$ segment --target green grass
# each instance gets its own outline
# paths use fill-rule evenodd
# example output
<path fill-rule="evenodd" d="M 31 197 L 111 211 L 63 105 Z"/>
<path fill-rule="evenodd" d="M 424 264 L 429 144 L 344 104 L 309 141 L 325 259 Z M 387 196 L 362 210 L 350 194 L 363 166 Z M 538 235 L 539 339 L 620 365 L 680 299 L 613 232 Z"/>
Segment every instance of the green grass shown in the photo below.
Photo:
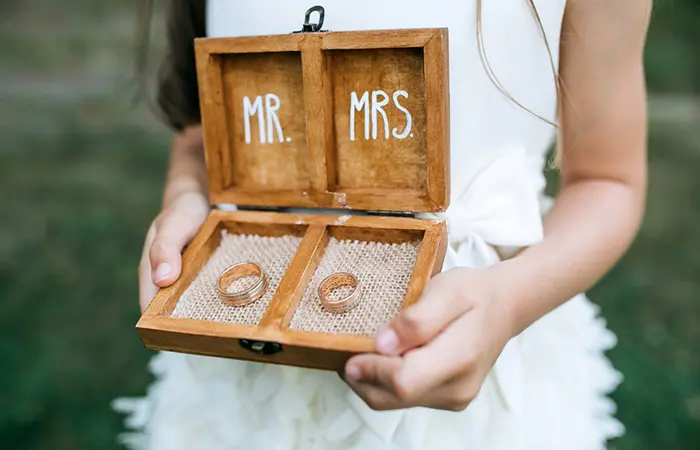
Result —
<path fill-rule="evenodd" d="M 696 175 L 700 162 L 700 132 L 693 123 L 651 123 L 650 184 L 647 216 L 638 239 L 621 263 L 590 294 L 602 306 L 602 310 L 621 342 L 610 354 L 614 364 L 625 374 L 625 381 L 614 395 L 620 406 L 619 417 L 629 428 L 629 434 L 615 445 L 621 449 L 697 449 L 700 445 L 700 328 L 700 309 L 697 304 L 697 294 L 700 289 L 700 253 L 700 235 L 696 232 L 700 217 L 700 178 Z"/>
<path fill-rule="evenodd" d="M 136 268 L 146 226 L 158 209 L 168 148 L 163 134 L 106 117 L 92 107 L 88 108 L 94 124 L 85 121 L 83 108 L 71 105 L 62 110 L 56 104 L 44 111 L 61 124 L 48 132 L 38 132 L 30 127 L 2 130 L 13 147 L 0 151 L 0 183 L 3 201 L 3 219 L 0 225 L 0 335 L 0 384 L 4 386 L 0 411 L 0 440 L 4 449 L 84 449 L 115 448 L 115 433 L 120 429 L 120 419 L 107 408 L 111 399 L 118 395 L 142 393 L 148 381 L 145 365 L 149 354 L 142 346 L 133 328 L 138 317 Z"/>

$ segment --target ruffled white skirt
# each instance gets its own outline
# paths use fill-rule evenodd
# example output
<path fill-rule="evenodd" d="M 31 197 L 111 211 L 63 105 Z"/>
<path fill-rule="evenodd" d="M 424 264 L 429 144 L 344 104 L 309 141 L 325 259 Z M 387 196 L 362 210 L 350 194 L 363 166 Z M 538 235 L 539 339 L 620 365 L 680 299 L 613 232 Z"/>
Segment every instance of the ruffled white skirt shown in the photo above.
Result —
<path fill-rule="evenodd" d="M 127 415 L 126 426 L 133 431 L 121 435 L 124 443 L 134 450 L 342 450 L 410 450 L 414 449 L 465 450 L 603 450 L 608 439 L 622 435 L 623 427 L 614 417 L 615 405 L 607 396 L 622 380 L 603 353 L 617 343 L 593 304 L 582 293 L 548 314 L 508 343 L 474 402 L 463 412 L 448 412 L 418 408 L 402 411 L 378 412 L 370 410 L 342 381 L 337 373 L 162 352 L 153 358 L 150 368 L 157 378 L 144 398 L 118 399 L 113 406 Z M 517 149 L 487 166 L 452 204 L 447 216 L 451 242 L 445 266 L 485 267 L 498 262 L 497 248 L 530 246 L 542 238 L 541 214 L 548 206 L 537 193 L 542 184 L 535 167 L 527 172 L 528 159 Z"/>
<path fill-rule="evenodd" d="M 166 450 L 276 450 L 349 449 L 368 450 L 381 449 L 580 450 L 604 449 L 606 440 L 621 435 L 622 427 L 613 417 L 615 405 L 605 396 L 619 384 L 621 378 L 602 353 L 615 344 L 615 338 L 597 315 L 597 309 L 582 294 L 546 316 L 519 336 L 501 357 L 513 359 L 500 367 L 516 366 L 517 377 L 490 375 L 476 399 L 465 411 L 454 413 L 417 408 L 401 412 L 374 412 L 363 406 L 336 373 L 171 353 L 160 353 L 153 358 L 150 367 L 157 378 L 144 398 L 116 400 L 115 409 L 129 414 L 125 424 L 134 432 L 122 434 L 122 441 L 131 449 Z"/>

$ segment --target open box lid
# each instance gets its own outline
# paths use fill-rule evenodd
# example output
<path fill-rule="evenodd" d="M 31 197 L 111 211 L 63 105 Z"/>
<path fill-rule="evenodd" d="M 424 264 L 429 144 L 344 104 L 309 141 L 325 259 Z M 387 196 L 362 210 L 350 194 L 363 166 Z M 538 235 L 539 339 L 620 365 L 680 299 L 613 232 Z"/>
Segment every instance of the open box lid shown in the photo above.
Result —
<path fill-rule="evenodd" d="M 377 31 L 308 33 L 270 36 L 227 38 L 202 38 L 195 41 L 200 99 L 211 203 L 267 207 L 293 207 L 412 212 L 443 212 L 449 204 L 449 102 L 447 29 L 414 29 Z"/>

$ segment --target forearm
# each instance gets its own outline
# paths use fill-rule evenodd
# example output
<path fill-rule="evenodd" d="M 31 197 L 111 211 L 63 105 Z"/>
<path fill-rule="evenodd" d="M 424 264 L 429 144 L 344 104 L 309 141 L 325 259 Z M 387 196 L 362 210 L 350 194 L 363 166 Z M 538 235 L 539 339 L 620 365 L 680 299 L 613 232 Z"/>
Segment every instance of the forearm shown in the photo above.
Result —
<path fill-rule="evenodd" d="M 644 189 L 613 180 L 590 179 L 576 181 L 564 187 L 553 208 L 544 220 L 544 238 L 542 242 L 527 249 L 514 258 L 498 264 L 489 270 L 499 279 L 499 300 L 505 305 L 514 335 L 518 334 L 542 316 L 598 281 L 615 264 L 628 248 L 638 229 L 644 209 Z"/>
<path fill-rule="evenodd" d="M 172 202 L 185 193 L 194 193 L 207 197 L 208 191 L 207 177 L 204 156 L 201 130 L 201 126 L 193 126 L 185 129 L 176 135 L 173 141 L 168 171 L 163 198 L 163 209 L 167 208 Z"/>

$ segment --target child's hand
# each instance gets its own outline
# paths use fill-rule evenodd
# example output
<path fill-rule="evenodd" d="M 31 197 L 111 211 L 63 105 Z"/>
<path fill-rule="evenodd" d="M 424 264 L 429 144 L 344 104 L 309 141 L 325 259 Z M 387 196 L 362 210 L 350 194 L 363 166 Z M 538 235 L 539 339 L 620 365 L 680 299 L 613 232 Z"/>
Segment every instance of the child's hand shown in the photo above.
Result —
<path fill-rule="evenodd" d="M 379 354 L 364 354 L 353 357 L 347 362 L 345 378 L 350 385 L 374 410 L 398 409 L 417 406 L 449 410 L 463 410 L 477 395 L 485 378 L 512 334 L 510 313 L 496 293 L 500 281 L 488 270 L 476 270 L 461 268 L 444 272 L 433 278 L 426 288 L 420 301 L 406 310 L 379 331 L 376 338 L 376 347 Z"/>
<path fill-rule="evenodd" d="M 201 193 L 188 192 L 180 195 L 165 209 L 158 215 L 149 228 L 143 250 L 139 267 L 139 293 L 140 307 L 143 312 L 161 287 L 169 286 L 179 277 L 181 269 L 181 253 L 186 244 L 191 240 L 202 225 L 209 211 L 209 204 L 207 198 Z"/>

